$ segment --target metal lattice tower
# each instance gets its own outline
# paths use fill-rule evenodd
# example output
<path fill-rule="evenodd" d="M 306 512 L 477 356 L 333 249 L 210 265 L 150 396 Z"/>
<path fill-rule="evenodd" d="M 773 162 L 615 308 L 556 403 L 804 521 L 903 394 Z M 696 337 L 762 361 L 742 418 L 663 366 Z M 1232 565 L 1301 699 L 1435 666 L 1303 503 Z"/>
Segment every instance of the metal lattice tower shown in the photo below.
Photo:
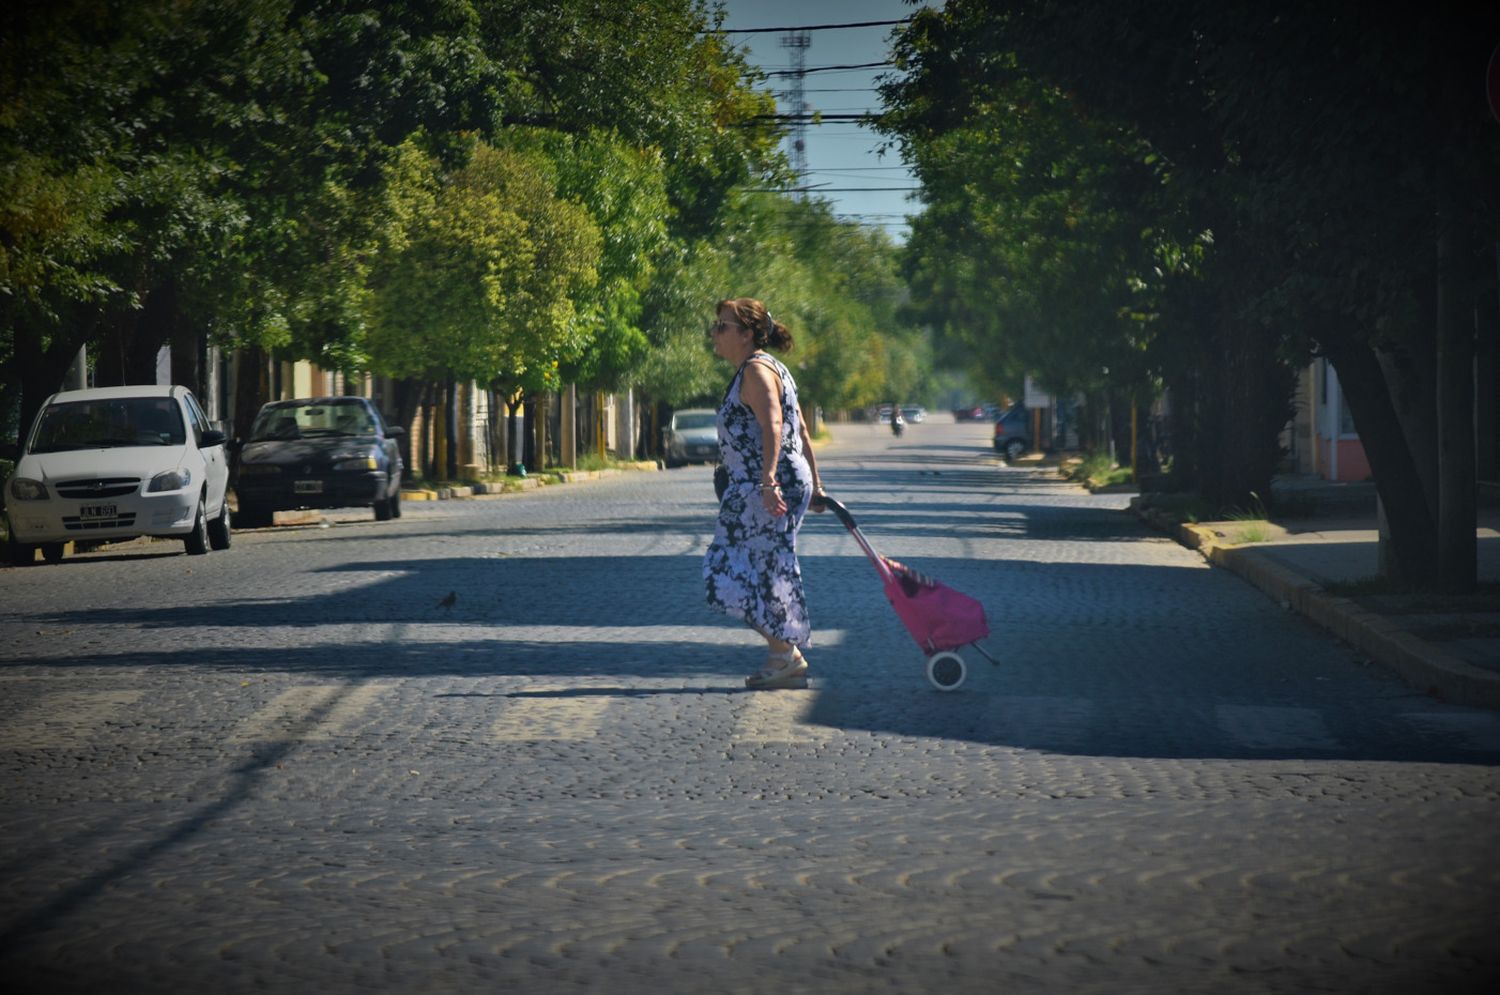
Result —
<path fill-rule="evenodd" d="M 806 50 L 810 45 L 811 36 L 806 30 L 784 34 L 779 45 L 791 52 L 790 86 L 784 93 L 787 99 L 786 111 L 791 121 L 788 138 L 790 143 L 789 160 L 797 188 L 805 186 L 806 172 L 806 154 L 805 133 L 808 110 L 804 96 L 805 58 Z M 799 192 L 796 196 L 800 199 L 806 199 L 806 192 Z"/>

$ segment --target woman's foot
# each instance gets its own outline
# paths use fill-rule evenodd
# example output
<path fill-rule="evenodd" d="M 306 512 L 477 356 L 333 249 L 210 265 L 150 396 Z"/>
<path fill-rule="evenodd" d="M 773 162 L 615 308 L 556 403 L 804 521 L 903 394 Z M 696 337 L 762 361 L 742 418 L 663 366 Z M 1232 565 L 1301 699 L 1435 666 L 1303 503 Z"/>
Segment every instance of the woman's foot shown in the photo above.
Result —
<path fill-rule="evenodd" d="M 806 675 L 808 667 L 807 663 L 795 646 L 781 652 L 769 652 L 765 665 L 760 670 L 745 679 L 746 687 L 754 689 L 806 689 L 808 685 Z"/>

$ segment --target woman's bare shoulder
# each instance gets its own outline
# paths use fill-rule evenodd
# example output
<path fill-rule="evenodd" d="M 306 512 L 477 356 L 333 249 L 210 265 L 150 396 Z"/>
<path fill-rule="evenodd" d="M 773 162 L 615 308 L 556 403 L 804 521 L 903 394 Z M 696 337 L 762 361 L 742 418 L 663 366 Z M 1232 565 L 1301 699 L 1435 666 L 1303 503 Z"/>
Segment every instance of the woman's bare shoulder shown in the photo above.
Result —
<path fill-rule="evenodd" d="M 769 357 L 753 357 L 747 364 L 744 371 L 742 394 L 747 387 L 750 394 L 768 398 L 780 396 L 781 382 L 779 372 Z"/>

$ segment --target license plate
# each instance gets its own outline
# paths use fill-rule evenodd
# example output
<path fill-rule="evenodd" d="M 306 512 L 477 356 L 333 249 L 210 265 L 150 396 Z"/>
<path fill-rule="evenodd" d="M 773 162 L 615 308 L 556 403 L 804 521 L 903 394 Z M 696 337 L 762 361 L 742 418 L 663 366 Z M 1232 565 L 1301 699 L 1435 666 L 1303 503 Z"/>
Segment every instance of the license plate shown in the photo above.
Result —
<path fill-rule="evenodd" d="M 102 504 L 100 505 L 82 505 L 79 510 L 79 518 L 84 520 L 116 518 L 116 504 Z"/>
<path fill-rule="evenodd" d="M 303 481 L 295 481 L 294 486 L 294 492 L 300 494 L 313 494 L 322 493 L 323 489 L 323 482 L 318 480 L 307 480 Z"/>

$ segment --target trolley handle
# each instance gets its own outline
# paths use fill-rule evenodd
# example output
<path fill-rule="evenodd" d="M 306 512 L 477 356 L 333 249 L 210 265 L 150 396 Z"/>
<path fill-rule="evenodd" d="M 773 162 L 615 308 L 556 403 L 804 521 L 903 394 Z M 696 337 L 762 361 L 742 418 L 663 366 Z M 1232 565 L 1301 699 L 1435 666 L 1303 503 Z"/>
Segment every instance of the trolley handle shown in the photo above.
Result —
<path fill-rule="evenodd" d="M 826 508 L 832 511 L 856 541 L 876 569 L 884 583 L 889 584 L 895 582 L 895 575 L 883 557 L 875 551 L 858 527 L 853 517 L 841 503 L 824 493 L 820 499 Z"/>
<path fill-rule="evenodd" d="M 815 502 L 819 501 L 838 518 L 845 528 L 852 532 L 857 529 L 857 525 L 853 517 L 839 501 L 825 494 L 820 497 L 816 496 L 812 499 Z"/>

